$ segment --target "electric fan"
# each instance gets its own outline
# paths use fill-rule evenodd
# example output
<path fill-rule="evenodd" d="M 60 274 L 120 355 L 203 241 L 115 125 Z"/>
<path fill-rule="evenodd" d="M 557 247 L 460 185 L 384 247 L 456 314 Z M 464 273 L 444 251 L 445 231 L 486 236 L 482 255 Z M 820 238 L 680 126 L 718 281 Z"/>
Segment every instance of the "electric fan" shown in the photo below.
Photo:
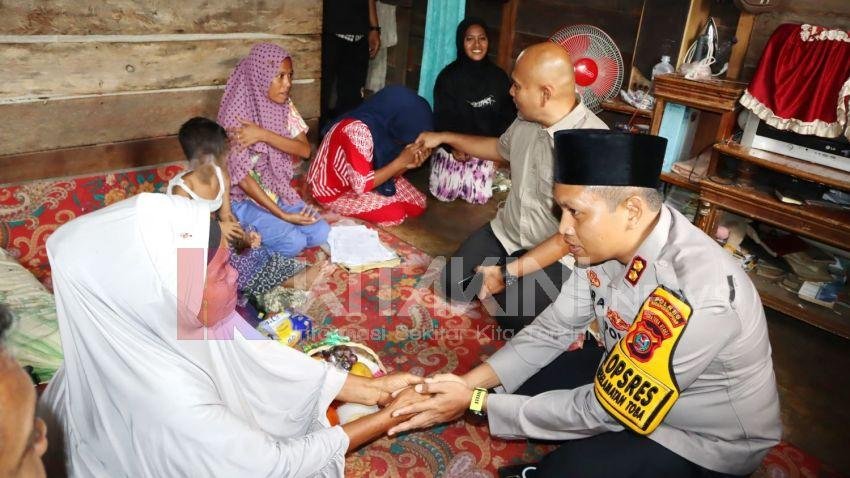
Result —
<path fill-rule="evenodd" d="M 550 40 L 566 49 L 570 56 L 574 66 L 576 87 L 586 106 L 595 112 L 601 111 L 601 103 L 606 100 L 617 95 L 622 84 L 624 73 L 624 68 L 622 56 L 612 39 L 602 30 L 594 26 L 585 24 L 579 24 L 561 28 L 551 36 Z"/>

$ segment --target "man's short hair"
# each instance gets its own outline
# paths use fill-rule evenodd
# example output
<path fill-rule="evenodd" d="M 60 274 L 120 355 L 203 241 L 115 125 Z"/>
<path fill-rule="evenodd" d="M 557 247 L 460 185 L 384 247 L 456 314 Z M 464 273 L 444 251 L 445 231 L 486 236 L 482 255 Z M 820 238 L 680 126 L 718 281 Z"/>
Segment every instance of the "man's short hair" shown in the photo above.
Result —
<path fill-rule="evenodd" d="M 9 309 L 7 305 L 0 303 L 0 349 L 2 349 L 4 345 L 6 335 L 11 328 L 14 321 L 11 310 Z"/>
<path fill-rule="evenodd" d="M 194 117 L 183 124 L 180 129 L 178 135 L 178 139 L 186 157 L 190 160 L 197 159 L 207 155 L 211 155 L 217 159 L 224 153 L 227 147 L 227 134 L 224 128 L 216 122 L 203 117 Z"/>
<path fill-rule="evenodd" d="M 651 211 L 656 211 L 660 210 L 663 200 L 662 194 L 656 189 L 644 187 L 624 186 L 588 186 L 588 189 L 598 196 L 606 201 L 611 211 L 614 211 L 623 201 L 632 196 L 639 196 L 646 202 Z"/>

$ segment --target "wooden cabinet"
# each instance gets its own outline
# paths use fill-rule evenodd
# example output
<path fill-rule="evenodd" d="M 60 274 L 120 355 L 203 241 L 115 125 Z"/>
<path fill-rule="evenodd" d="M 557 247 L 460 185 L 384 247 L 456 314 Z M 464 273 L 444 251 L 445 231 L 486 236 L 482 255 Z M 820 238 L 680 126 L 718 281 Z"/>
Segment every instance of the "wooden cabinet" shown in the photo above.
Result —
<path fill-rule="evenodd" d="M 738 102 L 746 86 L 744 83 L 727 80 L 709 80 L 701 81 L 689 80 L 680 75 L 673 74 L 660 76 L 655 79 L 654 94 L 656 99 L 650 133 L 655 135 L 659 132 L 665 108 L 668 103 L 675 103 L 700 110 L 701 117 L 689 157 L 694 156 L 707 147 L 726 140 L 732 135 L 739 107 Z M 661 177 L 666 182 L 695 191 L 699 190 L 699 185 L 673 172 L 664 172 Z M 719 163 L 717 152 L 712 152 L 708 175 L 715 175 Z"/>
<path fill-rule="evenodd" d="M 694 182 L 674 173 L 662 173 L 662 181 L 699 192 L 699 204 L 695 224 L 712 236 L 725 210 L 842 249 L 850 249 L 850 212 L 832 209 L 785 204 L 777 199 L 771 190 L 761 190 L 751 179 L 764 170 L 850 192 L 850 173 L 760 150 L 744 147 L 731 141 L 738 109 L 738 101 L 745 85 L 730 81 L 692 81 L 676 75 L 666 75 L 656 79 L 656 103 L 654 111 L 651 132 L 656 135 L 663 119 L 664 107 L 669 101 L 701 110 L 701 118 L 692 152 L 701 150 L 707 145 L 713 147 L 706 180 Z M 751 277 L 759 291 L 764 305 L 843 337 L 850 338 L 850 314 L 845 314 L 801 300 L 796 295 L 785 290 L 775 281 L 767 280 L 753 273 Z M 716 176 L 724 158 L 733 158 L 740 164 L 731 182 Z"/>

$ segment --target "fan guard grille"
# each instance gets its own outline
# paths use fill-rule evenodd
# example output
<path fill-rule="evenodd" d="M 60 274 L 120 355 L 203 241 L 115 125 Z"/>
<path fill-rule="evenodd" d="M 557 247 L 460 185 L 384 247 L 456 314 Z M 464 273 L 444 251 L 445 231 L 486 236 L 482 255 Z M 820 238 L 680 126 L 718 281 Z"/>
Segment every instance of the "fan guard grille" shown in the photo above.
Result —
<path fill-rule="evenodd" d="M 595 112 L 600 112 L 602 102 L 617 95 L 622 85 L 624 74 L 624 66 L 622 56 L 612 39 L 602 30 L 592 25 L 580 24 L 562 28 L 551 36 L 550 40 L 566 49 L 573 61 L 576 78 L 576 88 L 586 106 Z"/>

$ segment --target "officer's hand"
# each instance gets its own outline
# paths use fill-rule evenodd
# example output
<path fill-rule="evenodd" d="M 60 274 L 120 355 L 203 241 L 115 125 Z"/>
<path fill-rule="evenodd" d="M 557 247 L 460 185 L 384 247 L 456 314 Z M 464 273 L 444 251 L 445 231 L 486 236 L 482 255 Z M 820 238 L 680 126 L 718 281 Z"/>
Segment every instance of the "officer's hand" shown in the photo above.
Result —
<path fill-rule="evenodd" d="M 393 417 L 411 414 L 416 414 L 408 420 L 391 428 L 387 434 L 391 436 L 405 431 L 429 427 L 437 424 L 456 420 L 461 417 L 468 408 L 472 398 L 473 389 L 460 381 L 443 381 L 439 382 L 434 379 L 426 379 L 424 383 L 415 386 L 414 391 L 423 394 L 433 394 L 430 398 L 418 403 L 402 407 L 392 412 Z"/>
<path fill-rule="evenodd" d="M 482 300 L 491 295 L 495 295 L 505 290 L 505 286 L 503 274 L 500 266 L 496 265 L 492 266 L 478 266 L 475 270 L 483 276 L 483 281 L 481 289 L 478 293 L 478 298 Z"/>

